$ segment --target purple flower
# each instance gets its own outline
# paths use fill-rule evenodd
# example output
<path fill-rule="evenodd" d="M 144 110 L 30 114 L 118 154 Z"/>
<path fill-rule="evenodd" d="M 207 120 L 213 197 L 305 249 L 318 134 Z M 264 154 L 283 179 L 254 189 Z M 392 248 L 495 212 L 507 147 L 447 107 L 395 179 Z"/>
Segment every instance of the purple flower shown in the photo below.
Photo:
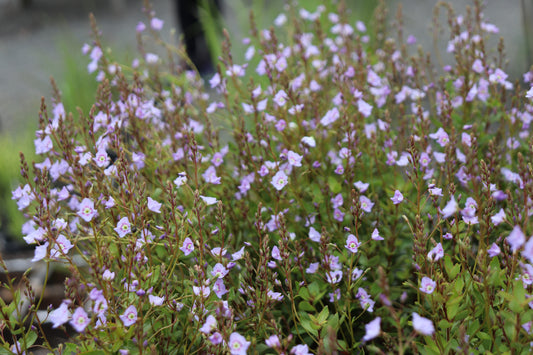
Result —
<path fill-rule="evenodd" d="M 315 274 L 319 267 L 319 263 L 317 262 L 315 263 L 311 263 L 307 269 L 306 268 L 306 273 L 311 274 Z"/>
<path fill-rule="evenodd" d="M 228 274 L 229 270 L 220 263 L 217 263 L 213 268 L 211 272 L 211 275 L 216 278 L 220 279 L 225 277 Z"/>
<path fill-rule="evenodd" d="M 396 190 L 393 197 L 391 199 L 395 205 L 396 205 L 402 202 L 403 200 L 403 196 L 399 190 Z"/>
<path fill-rule="evenodd" d="M 165 297 L 161 297 L 153 295 L 149 295 L 149 303 L 153 306 L 161 306 L 163 303 L 165 299 Z"/>
<path fill-rule="evenodd" d="M 134 305 L 130 305 L 120 317 L 125 327 L 128 327 L 136 323 L 137 319 L 137 311 Z"/>
<path fill-rule="evenodd" d="M 379 335 L 381 331 L 380 326 L 381 319 L 382 318 L 378 317 L 372 321 L 365 325 L 365 329 L 366 333 L 362 339 L 365 342 L 371 340 L 375 338 Z"/>
<path fill-rule="evenodd" d="M 420 334 L 429 336 L 433 334 L 435 330 L 432 321 L 426 318 L 422 317 L 417 313 L 413 311 L 412 316 L 413 318 L 412 323 L 414 330 Z"/>
<path fill-rule="evenodd" d="M 78 206 L 78 211 L 77 215 L 81 217 L 84 221 L 89 222 L 96 216 L 98 215 L 97 211 L 95 210 L 93 201 L 87 198 L 84 198 Z"/>
<path fill-rule="evenodd" d="M 439 128 L 436 133 L 430 134 L 429 133 L 429 137 L 436 140 L 438 144 L 442 147 L 446 146 L 449 142 L 449 137 L 447 133 L 441 128 Z"/>
<path fill-rule="evenodd" d="M 323 117 L 320 121 L 320 123 L 324 126 L 328 126 L 332 123 L 336 121 L 340 116 L 340 114 L 337 108 L 335 106 L 334 108 L 328 111 Z"/>
<path fill-rule="evenodd" d="M 358 110 L 364 117 L 369 117 L 372 111 L 372 106 L 363 100 L 361 99 L 357 100 Z"/>
<path fill-rule="evenodd" d="M 283 189 L 288 183 L 288 177 L 283 170 L 279 170 L 273 177 L 271 181 L 272 185 L 276 188 L 275 189 L 279 191 Z"/>
<path fill-rule="evenodd" d="M 228 346 L 232 355 L 241 355 L 246 354 L 248 348 L 251 343 L 252 342 L 246 341 L 246 340 L 243 336 L 235 332 L 233 332 L 230 336 L 228 343 Z"/>
<path fill-rule="evenodd" d="M 427 256 L 428 260 L 434 262 L 440 259 L 444 256 L 444 251 L 442 246 L 441 243 L 438 243 L 428 254 Z"/>
<path fill-rule="evenodd" d="M 321 236 L 321 235 L 314 227 L 310 227 L 309 232 L 309 239 L 315 242 L 320 242 Z"/>
<path fill-rule="evenodd" d="M 94 158 L 93 159 L 97 166 L 103 168 L 108 166 L 111 160 L 110 159 L 105 149 L 104 148 L 100 148 L 96 153 Z"/>
<path fill-rule="evenodd" d="M 200 329 L 201 332 L 205 334 L 209 334 L 214 331 L 216 330 L 217 326 L 216 318 L 212 315 L 209 315 L 206 319 L 203 325 Z"/>
<path fill-rule="evenodd" d="M 342 271 L 343 270 L 336 270 L 332 271 L 326 272 L 326 281 L 331 284 L 335 284 L 339 283 L 342 279 L 343 274 Z"/>
<path fill-rule="evenodd" d="M 370 202 L 372 201 L 365 196 L 363 194 L 359 199 L 360 205 L 362 210 L 368 213 L 370 213 L 374 204 L 374 203 Z"/>
<path fill-rule="evenodd" d="M 70 317 L 70 313 L 68 308 L 68 304 L 66 302 L 62 302 L 60 306 L 49 314 L 49 319 L 53 324 L 52 328 L 56 328 L 64 324 L 68 321 Z"/>
<path fill-rule="evenodd" d="M 458 205 L 453 196 L 452 196 L 450 200 L 446 205 L 443 210 L 441 210 L 442 217 L 443 219 L 447 219 L 448 218 L 456 213 L 458 209 Z"/>
<path fill-rule="evenodd" d="M 358 181 L 354 183 L 354 187 L 355 187 L 362 193 L 363 193 L 368 189 L 369 185 L 369 183 L 364 183 L 360 181 Z"/>
<path fill-rule="evenodd" d="M 379 232 L 377 228 L 375 228 L 372 233 L 371 235 L 371 239 L 378 241 L 384 240 L 384 238 L 380 236 Z"/>
<path fill-rule="evenodd" d="M 184 240 L 182 247 L 180 247 L 180 251 L 181 250 L 184 252 L 185 256 L 189 255 L 190 253 L 194 251 L 194 244 L 192 240 L 188 237 Z"/>
<path fill-rule="evenodd" d="M 272 258 L 280 261 L 282 260 L 279 249 L 277 246 L 274 246 L 272 249 L 271 256 L 272 254 Z"/>
<path fill-rule="evenodd" d="M 50 137 L 46 136 L 42 139 L 38 139 L 40 138 L 35 139 L 34 142 L 36 150 L 36 154 L 44 154 L 50 151 L 53 147 L 53 143 Z"/>
<path fill-rule="evenodd" d="M 360 246 L 360 243 L 355 235 L 351 234 L 349 234 L 347 238 L 346 244 L 345 246 L 350 252 L 355 253 L 358 251 L 358 247 Z"/>
<path fill-rule="evenodd" d="M 36 247 L 34 253 L 34 258 L 30 261 L 35 262 L 39 261 L 43 259 L 47 256 L 49 243 L 48 241 L 41 245 Z"/>
<path fill-rule="evenodd" d="M 131 233 L 131 225 L 127 217 L 122 217 L 117 224 L 116 228 L 113 229 L 118 233 L 120 238 L 122 238 L 126 235 L 130 233 Z"/>
<path fill-rule="evenodd" d="M 161 213 L 160 209 L 162 205 L 162 204 L 154 200 L 150 197 L 147 198 L 148 202 L 148 209 L 153 212 L 157 213 Z"/>
<path fill-rule="evenodd" d="M 69 322 L 74 329 L 78 332 L 82 332 L 90 322 L 90 319 L 87 314 L 83 308 L 84 307 L 78 307 L 74 312 L 72 315 L 72 318 L 70 322 Z"/>
<path fill-rule="evenodd" d="M 290 354 L 297 355 L 313 355 L 309 351 L 308 345 L 304 345 L 300 344 L 291 348 Z"/>
<path fill-rule="evenodd" d="M 301 165 L 302 156 L 292 151 L 288 151 L 287 155 L 287 159 L 290 165 L 295 167 L 299 167 L 303 165 Z"/>
<path fill-rule="evenodd" d="M 526 244 L 525 245 L 523 250 L 522 251 L 522 256 L 527 259 L 532 263 L 533 263 L 533 237 L 530 237 Z"/>
<path fill-rule="evenodd" d="M 503 208 L 501 208 L 499 212 L 492 216 L 491 215 L 491 220 L 493 223 L 496 226 L 500 224 L 504 221 L 506 217 L 505 212 Z"/>
<path fill-rule="evenodd" d="M 450 233 L 448 232 L 442 236 L 444 239 L 449 240 L 453 239 L 453 235 Z"/>
<path fill-rule="evenodd" d="M 276 335 L 272 335 L 267 339 L 265 341 L 266 345 L 271 348 L 277 348 L 281 347 L 281 344 L 278 336 Z"/>
<path fill-rule="evenodd" d="M 221 177 L 218 177 L 216 174 L 216 170 L 214 166 L 210 166 L 210 167 L 206 169 L 206 170 L 202 175 L 202 176 L 207 183 L 218 184 L 222 183 L 221 182 Z"/>
<path fill-rule="evenodd" d="M 334 211 L 333 215 L 334 219 L 340 222 L 342 222 L 344 219 L 345 213 L 340 210 L 337 208 L 335 208 Z"/>
<path fill-rule="evenodd" d="M 183 172 L 178 175 L 178 176 L 174 181 L 174 183 L 178 188 L 185 184 L 187 181 L 187 177 L 185 172 Z"/>
<path fill-rule="evenodd" d="M 153 17 L 151 20 L 150 25 L 152 29 L 156 31 L 160 31 L 162 29 L 164 22 L 164 21 L 156 17 Z"/>
<path fill-rule="evenodd" d="M 224 280 L 220 278 L 216 280 L 212 287 L 213 291 L 217 296 L 219 299 L 225 294 L 228 292 L 223 281 Z"/>
<path fill-rule="evenodd" d="M 273 101 L 279 106 L 282 107 L 284 106 L 289 98 L 284 90 L 279 90 L 274 97 Z"/>
<path fill-rule="evenodd" d="M 218 202 L 218 201 L 215 197 L 211 197 L 201 196 L 199 197 L 209 206 L 214 204 Z"/>
<path fill-rule="evenodd" d="M 426 277 L 423 277 L 421 281 L 421 285 L 420 290 L 425 293 L 427 294 L 431 294 L 435 290 L 436 284 L 436 282 L 431 279 L 430 278 L 425 276 Z"/>
<path fill-rule="evenodd" d="M 519 226 L 515 226 L 509 235 L 506 239 L 511 248 L 511 251 L 514 252 L 520 248 L 525 242 L 525 236 L 520 227 Z"/>

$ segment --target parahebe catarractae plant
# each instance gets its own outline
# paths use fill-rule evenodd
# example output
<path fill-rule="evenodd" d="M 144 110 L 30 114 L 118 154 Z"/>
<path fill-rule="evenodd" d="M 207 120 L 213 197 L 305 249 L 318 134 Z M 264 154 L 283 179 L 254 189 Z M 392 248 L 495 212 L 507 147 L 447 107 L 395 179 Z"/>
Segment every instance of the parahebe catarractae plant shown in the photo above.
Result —
<path fill-rule="evenodd" d="M 110 52 L 104 49 L 96 26 L 94 42 L 84 47 L 100 85 L 91 112 L 79 112 L 79 120 L 64 111 L 58 92 L 49 110 L 43 105 L 35 146 L 41 159 L 30 166 L 22 156 L 23 185 L 12 193 L 28 220 L 23 229 L 25 242 L 35 245 L 34 263 L 61 263 L 69 268 L 63 303 L 49 307 L 46 317 L 36 317 L 40 296 L 27 292 L 32 302 L 25 324 L 16 314 L 24 314 L 19 302 L 2 306 L 4 347 L 18 353 L 30 349 L 37 336 L 45 348 L 53 350 L 41 326 L 50 321 L 55 329 L 74 329 L 68 342 L 55 349 L 60 353 L 276 353 L 280 354 L 381 353 L 525 353 L 531 351 L 533 266 L 533 228 L 529 220 L 533 212 L 533 187 L 531 123 L 533 90 L 524 91 L 506 75 L 503 45 L 490 49 L 486 40 L 499 29 L 484 20 L 479 1 L 463 18 L 445 6 L 451 33 L 448 49 L 455 60 L 443 68 L 435 68 L 421 48 L 413 51 L 414 36 L 404 39 L 400 20 L 394 31 L 386 32 L 384 7 L 379 7 L 372 31 L 350 19 L 341 2 L 333 1 L 310 11 L 291 4 L 268 31 L 252 27 L 243 62 L 235 61 L 227 37 L 217 73 L 204 82 L 194 71 L 183 70 L 182 51 L 160 41 L 161 21 L 148 10 L 149 24 L 137 26 L 140 56 L 130 67 L 114 62 Z M 168 55 L 154 54 L 157 44 L 168 50 Z M 533 71 L 523 75 L 527 86 L 533 78 Z"/>

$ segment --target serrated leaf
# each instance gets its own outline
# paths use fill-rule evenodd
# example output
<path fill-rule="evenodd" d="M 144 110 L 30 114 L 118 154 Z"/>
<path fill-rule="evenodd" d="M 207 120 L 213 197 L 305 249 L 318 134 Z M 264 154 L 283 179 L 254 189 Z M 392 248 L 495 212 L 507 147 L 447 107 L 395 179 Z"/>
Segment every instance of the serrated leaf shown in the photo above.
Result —
<path fill-rule="evenodd" d="M 301 301 L 303 302 L 299 302 L 298 306 L 299 310 L 300 310 L 308 312 L 315 312 L 316 310 L 310 303 L 306 301 Z"/>
<path fill-rule="evenodd" d="M 314 328 L 312 322 L 308 320 L 302 320 L 301 324 L 304 329 L 309 333 L 315 336 L 315 337 L 318 336 L 318 330 Z"/>
<path fill-rule="evenodd" d="M 301 287 L 298 292 L 298 294 L 301 298 L 305 300 L 309 300 L 310 299 L 310 295 L 308 289 L 304 287 Z"/>
<path fill-rule="evenodd" d="M 317 319 L 319 323 L 321 325 L 326 322 L 326 321 L 329 316 L 329 309 L 327 305 L 322 309 L 322 310 L 318 316 Z"/>

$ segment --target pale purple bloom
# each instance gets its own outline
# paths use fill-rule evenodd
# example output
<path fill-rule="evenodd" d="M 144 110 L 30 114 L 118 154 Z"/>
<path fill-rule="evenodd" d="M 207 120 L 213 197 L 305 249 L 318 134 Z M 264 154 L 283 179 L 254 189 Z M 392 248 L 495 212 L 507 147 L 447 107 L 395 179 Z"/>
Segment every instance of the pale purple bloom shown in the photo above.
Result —
<path fill-rule="evenodd" d="M 433 262 L 437 261 L 443 257 L 444 256 L 444 252 L 443 247 L 441 244 L 442 243 L 438 243 L 428 254 L 427 256 L 428 260 Z"/>
<path fill-rule="evenodd" d="M 288 177 L 283 170 L 279 170 L 273 177 L 271 181 L 272 185 L 276 188 L 275 189 L 279 191 L 283 189 L 288 183 Z"/>
<path fill-rule="evenodd" d="M 56 328 L 64 324 L 68 321 L 70 317 L 70 313 L 68 308 L 68 304 L 66 302 L 62 302 L 60 306 L 49 314 L 49 319 L 53 324 L 52 328 Z"/>
<path fill-rule="evenodd" d="M 340 114 L 337 108 L 335 106 L 334 108 L 328 111 L 323 117 L 320 121 L 320 123 L 324 126 L 328 126 L 332 123 L 336 121 L 340 116 Z"/>
<path fill-rule="evenodd" d="M 178 175 L 178 177 L 174 180 L 174 184 L 178 187 L 181 187 L 183 185 L 187 182 L 187 178 L 186 173 L 183 172 Z"/>
<path fill-rule="evenodd" d="M 340 210 L 341 209 L 335 208 L 333 214 L 334 219 L 340 222 L 342 222 L 344 219 L 345 213 Z"/>
<path fill-rule="evenodd" d="M 428 190 L 430 194 L 430 195 L 435 196 L 442 196 L 442 189 L 440 188 L 432 187 L 434 188 L 429 188 Z"/>
<path fill-rule="evenodd" d="M 70 322 L 69 322 L 74 329 L 78 332 L 82 332 L 90 322 L 90 319 L 87 314 L 83 308 L 84 307 L 78 307 L 74 312 L 72 315 L 72 318 Z"/>
<path fill-rule="evenodd" d="M 363 100 L 361 99 L 359 99 L 357 103 L 358 107 L 358 111 L 365 117 L 369 117 L 372 111 L 372 106 Z"/>
<path fill-rule="evenodd" d="M 290 353 L 290 354 L 295 355 L 313 355 L 309 351 L 308 345 L 304 344 L 305 345 L 300 344 L 291 348 Z"/>
<path fill-rule="evenodd" d="M 375 228 L 372 233 L 371 235 L 371 239 L 378 241 L 384 240 L 384 238 L 380 236 L 379 232 L 377 228 Z"/>
<path fill-rule="evenodd" d="M 274 103 L 279 106 L 284 106 L 289 98 L 284 90 L 281 90 L 277 92 L 273 99 Z"/>
<path fill-rule="evenodd" d="M 335 284 L 340 282 L 342 278 L 343 274 L 342 270 L 334 270 L 332 271 L 326 272 L 326 281 L 331 284 Z"/>
<path fill-rule="evenodd" d="M 108 166 L 111 160 L 110 159 L 105 149 L 102 148 L 97 151 L 93 160 L 96 164 L 97 166 L 102 168 Z"/>
<path fill-rule="evenodd" d="M 220 263 L 217 263 L 213 268 L 211 272 L 211 275 L 216 278 L 220 279 L 225 277 L 228 274 L 229 270 Z"/>
<path fill-rule="evenodd" d="M 97 211 L 95 210 L 93 201 L 87 198 L 84 198 L 78 206 L 78 211 L 77 215 L 81 217 L 84 221 L 89 222 L 96 216 L 98 215 Z"/>
<path fill-rule="evenodd" d="M 340 194 L 338 194 L 330 200 L 334 208 L 338 208 L 342 206 L 343 204 L 343 198 L 342 194 L 338 193 Z"/>
<path fill-rule="evenodd" d="M 374 203 L 370 202 L 372 201 L 365 196 L 363 194 L 359 199 L 360 205 L 362 210 L 368 213 L 370 213 L 374 204 Z"/>
<path fill-rule="evenodd" d="M 218 201 L 215 197 L 211 197 L 201 196 L 200 194 L 200 198 L 206 203 L 207 206 L 212 205 L 218 202 Z"/>
<path fill-rule="evenodd" d="M 148 209 L 153 212 L 157 213 L 161 213 L 160 209 L 162 205 L 162 204 L 154 200 L 150 197 L 147 198 L 148 202 Z"/>
<path fill-rule="evenodd" d="M 216 174 L 216 170 L 214 166 L 210 166 L 210 167 L 206 169 L 206 170 L 202 175 L 203 179 L 208 183 L 216 184 L 220 184 L 221 182 L 221 177 L 218 177 Z"/>
<path fill-rule="evenodd" d="M 525 236 L 520 227 L 518 225 L 513 228 L 513 229 L 506 239 L 507 243 L 511 246 L 511 251 L 514 252 L 520 248 L 525 242 Z"/>
<path fill-rule="evenodd" d="M 232 77 L 232 76 L 241 77 L 245 75 L 245 66 L 242 66 L 235 64 L 234 63 L 231 67 L 226 70 L 226 75 Z"/>
<path fill-rule="evenodd" d="M 40 138 L 35 139 L 34 142 L 36 150 L 36 154 L 43 154 L 49 152 L 53 147 L 53 143 L 50 137 L 46 136 L 42 139 L 38 139 Z"/>
<path fill-rule="evenodd" d="M 349 251 L 353 253 L 357 253 L 360 243 L 355 235 L 351 234 L 349 234 L 347 238 L 345 248 L 349 250 Z"/>
<path fill-rule="evenodd" d="M 131 233 L 131 225 L 128 218 L 124 217 L 119 220 L 119 221 L 114 229 L 119 235 L 120 238 L 122 238 L 126 235 L 130 233 Z"/>
<path fill-rule="evenodd" d="M 230 350 L 231 355 L 242 355 L 247 353 L 247 350 L 251 342 L 247 341 L 246 340 L 243 336 L 235 332 L 234 332 L 229 336 L 228 346 Z"/>
<path fill-rule="evenodd" d="M 441 128 L 439 128 L 436 133 L 430 134 L 429 133 L 429 137 L 436 140 L 438 144 L 442 147 L 446 146 L 449 142 L 449 137 L 447 133 Z"/>
<path fill-rule="evenodd" d="M 361 307 L 369 312 L 373 312 L 373 308 L 376 302 L 372 300 L 364 288 L 359 288 L 355 298 L 359 299 Z"/>
<path fill-rule="evenodd" d="M 358 268 L 354 268 L 352 272 L 352 281 L 354 281 L 358 279 L 362 276 L 363 272 L 364 271 Z"/>
<path fill-rule="evenodd" d="M 282 259 L 281 257 L 279 248 L 276 246 L 275 245 L 272 249 L 271 254 L 273 259 L 275 259 L 281 261 Z"/>
<path fill-rule="evenodd" d="M 73 244 L 62 234 L 60 234 L 56 239 L 53 247 L 50 252 L 50 257 L 56 259 L 67 254 L 69 250 L 73 248 Z"/>
<path fill-rule="evenodd" d="M 136 323 L 137 319 L 137 311 L 135 306 L 134 305 L 130 305 L 124 312 L 120 317 L 125 327 L 128 327 Z"/>
<path fill-rule="evenodd" d="M 365 325 L 365 334 L 363 338 L 361 339 L 365 342 L 371 340 L 377 337 L 381 332 L 380 325 L 381 319 L 382 318 L 378 317 L 372 321 Z"/>
<path fill-rule="evenodd" d="M 449 240 L 453 239 L 453 235 L 450 233 L 448 232 L 442 236 L 443 238 L 444 239 Z"/>
<path fill-rule="evenodd" d="M 228 292 L 226 287 L 223 281 L 223 279 L 217 279 L 214 283 L 212 287 L 213 291 L 219 299 L 225 294 Z"/>
<path fill-rule="evenodd" d="M 281 346 L 281 344 L 278 336 L 276 335 L 272 335 L 267 339 L 265 341 L 266 345 L 271 348 L 277 348 Z"/>
<path fill-rule="evenodd" d="M 156 31 L 160 31 L 163 27 L 164 21 L 156 17 L 153 17 L 151 20 L 150 25 L 152 29 Z"/>
<path fill-rule="evenodd" d="M 287 155 L 287 159 L 289 163 L 291 166 L 298 167 L 302 166 L 301 163 L 303 156 L 300 155 L 292 151 L 288 151 Z"/>
<path fill-rule="evenodd" d="M 449 217 L 454 215 L 458 210 L 458 206 L 459 207 L 453 196 L 452 196 L 450 200 L 446 205 L 442 211 L 441 209 L 442 218 L 445 219 L 449 218 Z"/>
<path fill-rule="evenodd" d="M 269 290 L 268 292 L 267 290 L 267 295 L 271 300 L 280 301 L 285 297 L 281 294 L 282 293 L 271 291 L 273 290 Z"/>
<path fill-rule="evenodd" d="M 204 333 L 205 334 L 209 334 L 214 331 L 216 330 L 217 326 L 216 318 L 212 315 L 209 315 L 206 319 L 202 327 L 200 328 L 200 332 Z"/>
<path fill-rule="evenodd" d="M 526 98 L 533 99 L 533 87 L 532 87 L 527 91 L 526 96 Z"/>
<path fill-rule="evenodd" d="M 102 277 L 103 279 L 107 281 L 110 281 L 114 279 L 115 275 L 115 273 L 110 271 L 110 270 L 107 269 L 103 272 Z"/>
<path fill-rule="evenodd" d="M 435 330 L 432 321 L 426 318 L 422 317 L 417 313 L 413 311 L 412 316 L 413 318 L 412 323 L 414 330 L 420 334 L 429 336 L 433 334 Z"/>
<path fill-rule="evenodd" d="M 314 227 L 310 227 L 309 232 L 309 239 L 315 242 L 320 242 L 321 236 L 321 235 Z"/>
<path fill-rule="evenodd" d="M 482 62 L 480 59 L 476 59 L 472 65 L 472 70 L 476 72 L 476 73 L 480 73 L 484 70 Z"/>
<path fill-rule="evenodd" d="M 139 32 L 143 32 L 146 28 L 145 24 L 144 23 L 140 21 L 140 23 L 139 21 L 136 27 L 136 31 Z"/>
<path fill-rule="evenodd" d="M 307 269 L 306 268 L 306 273 L 313 274 L 317 271 L 319 267 L 319 263 L 317 262 L 315 263 L 311 263 Z"/>
<path fill-rule="evenodd" d="M 182 247 L 180 247 L 180 250 L 182 250 L 186 256 L 190 254 L 190 253 L 194 251 L 194 244 L 190 238 L 188 236 L 184 241 Z"/>
<path fill-rule="evenodd" d="M 165 299 L 165 297 L 161 297 L 153 295 L 149 295 L 149 303 L 153 306 L 161 306 L 163 303 Z"/>
<path fill-rule="evenodd" d="M 360 181 L 358 181 L 354 183 L 354 187 L 355 187 L 362 193 L 363 193 L 368 189 L 369 185 L 369 183 L 364 183 Z"/>
<path fill-rule="evenodd" d="M 492 216 L 491 215 L 491 220 L 493 224 L 497 226 L 498 225 L 502 223 L 505 219 L 506 217 L 505 212 L 503 208 L 501 208 L 499 212 Z"/>
<path fill-rule="evenodd" d="M 223 340 L 222 335 L 218 332 L 214 332 L 208 339 L 213 345 L 217 345 L 223 342 Z"/>
<path fill-rule="evenodd" d="M 396 190 L 393 197 L 391 199 L 393 203 L 394 204 L 396 205 L 402 202 L 403 200 L 403 196 L 399 190 Z"/>
<path fill-rule="evenodd" d="M 532 263 L 533 263 L 533 237 L 530 237 L 526 244 L 525 245 L 523 250 L 522 251 L 522 256 L 528 260 Z"/>
<path fill-rule="evenodd" d="M 306 136 L 301 139 L 301 141 L 302 143 L 310 147 L 314 147 L 316 146 L 316 142 L 314 138 L 309 136 Z"/>
<path fill-rule="evenodd" d="M 49 243 L 48 241 L 41 245 L 36 247 L 34 253 L 34 258 L 30 261 L 35 262 L 39 261 L 43 259 L 47 256 Z"/>
<path fill-rule="evenodd" d="M 420 291 L 421 291 L 427 294 L 431 294 L 435 290 L 436 284 L 437 283 L 430 278 L 425 276 L 425 277 L 422 278 L 421 283 Z"/>

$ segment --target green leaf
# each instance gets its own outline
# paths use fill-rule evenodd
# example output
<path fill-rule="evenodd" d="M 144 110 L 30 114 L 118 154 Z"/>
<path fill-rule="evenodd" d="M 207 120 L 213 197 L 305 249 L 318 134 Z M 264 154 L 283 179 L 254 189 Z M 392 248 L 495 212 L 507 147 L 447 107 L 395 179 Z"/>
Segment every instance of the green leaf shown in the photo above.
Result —
<path fill-rule="evenodd" d="M 457 314 L 461 305 L 462 299 L 462 297 L 458 296 L 451 298 L 446 303 L 447 314 L 449 319 L 453 320 Z"/>
<path fill-rule="evenodd" d="M 443 318 L 440 322 L 439 320 L 438 327 L 441 329 L 446 329 L 450 328 L 453 324 L 448 321 L 444 319 Z"/>
<path fill-rule="evenodd" d="M 338 182 L 335 176 L 329 176 L 328 179 L 328 184 L 332 193 L 336 194 L 340 192 L 342 188 L 341 184 Z"/>
<path fill-rule="evenodd" d="M 315 312 L 316 310 L 310 303 L 306 301 L 301 301 L 303 302 L 299 302 L 298 306 L 299 310 L 300 310 L 308 312 Z"/>
<path fill-rule="evenodd" d="M 314 327 L 311 321 L 309 320 L 302 320 L 301 324 L 304 329 L 309 333 L 315 336 L 315 337 L 318 336 L 318 330 L 314 328 Z"/>
<path fill-rule="evenodd" d="M 519 281 L 514 283 L 513 292 L 512 297 L 509 303 L 509 307 L 513 312 L 518 313 L 523 312 L 524 308 L 524 305 L 527 303 L 525 297 L 525 290 L 523 286 L 522 287 L 522 283 L 519 279 Z"/>
<path fill-rule="evenodd" d="M 298 294 L 302 299 L 306 300 L 310 300 L 310 295 L 308 289 L 304 287 L 301 287 L 298 292 Z"/>
<path fill-rule="evenodd" d="M 461 294 L 464 286 L 464 279 L 461 277 L 457 278 L 456 278 L 454 282 L 454 287 L 455 291 L 459 294 Z"/>
<path fill-rule="evenodd" d="M 321 324 L 325 323 L 329 315 L 329 310 L 327 304 L 322 310 L 318 316 L 317 319 L 319 323 L 319 324 L 323 325 Z"/>

